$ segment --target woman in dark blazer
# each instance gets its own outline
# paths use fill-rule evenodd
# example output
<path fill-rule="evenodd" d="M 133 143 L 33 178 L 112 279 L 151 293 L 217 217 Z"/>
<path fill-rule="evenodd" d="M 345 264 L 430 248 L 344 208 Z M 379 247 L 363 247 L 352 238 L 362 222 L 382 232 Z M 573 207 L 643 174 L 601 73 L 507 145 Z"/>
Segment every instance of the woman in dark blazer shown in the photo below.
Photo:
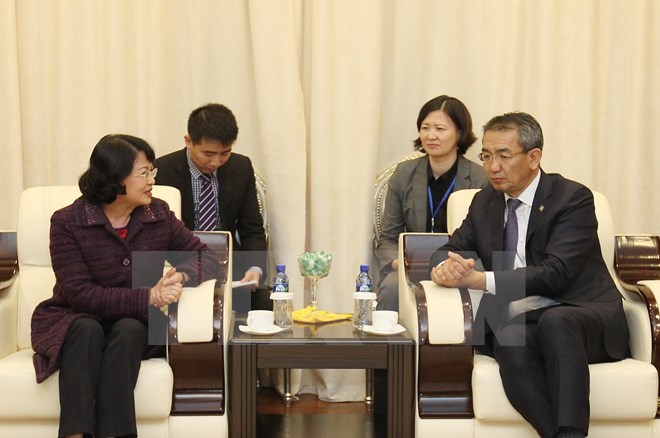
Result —
<path fill-rule="evenodd" d="M 58 369 L 61 407 L 59 436 L 92 436 L 102 437 L 137 436 L 133 394 L 142 359 L 162 354 L 162 347 L 148 345 L 149 332 L 165 336 L 165 317 L 159 308 L 178 301 L 185 283 L 193 284 L 216 277 L 218 265 L 210 253 L 202 254 L 201 267 L 196 255 L 207 248 L 178 220 L 165 202 L 152 197 L 152 188 L 157 170 L 153 168 L 154 152 L 144 139 L 113 133 L 102 138 L 92 152 L 88 170 L 78 179 L 82 196 L 66 207 L 54 213 L 51 219 L 50 240 L 51 260 L 56 279 L 52 297 L 37 306 L 32 317 L 32 342 L 37 381 L 42 382 Z M 133 251 L 154 251 L 153 256 L 140 257 L 140 266 L 132 267 L 138 256 Z M 174 267 L 163 276 L 163 264 L 166 257 Z"/>
<path fill-rule="evenodd" d="M 375 253 L 380 274 L 378 286 L 378 310 L 398 310 L 398 237 L 401 232 L 447 232 L 446 217 L 446 200 L 451 192 L 463 189 L 488 187 L 489 181 L 481 166 L 463 157 L 466 152 L 475 141 L 470 113 L 461 101 L 453 97 L 442 95 L 427 102 L 421 109 L 417 119 L 418 137 L 414 142 L 415 149 L 425 152 L 422 157 L 400 163 L 389 180 L 382 222 L 382 232 Z"/>

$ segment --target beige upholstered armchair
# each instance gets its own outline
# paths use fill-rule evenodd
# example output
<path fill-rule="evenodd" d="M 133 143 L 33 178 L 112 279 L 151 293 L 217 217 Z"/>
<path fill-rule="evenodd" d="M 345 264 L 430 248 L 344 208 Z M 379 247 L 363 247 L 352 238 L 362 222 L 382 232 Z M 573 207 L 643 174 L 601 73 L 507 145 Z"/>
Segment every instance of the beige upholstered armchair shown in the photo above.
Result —
<path fill-rule="evenodd" d="M 138 432 L 141 437 L 227 437 L 225 348 L 231 316 L 231 295 L 230 291 L 231 277 L 231 240 L 226 232 L 212 232 L 199 236 L 219 254 L 222 268 L 219 279 L 185 291 L 177 306 L 170 306 L 169 321 L 168 357 L 142 361 L 135 393 Z M 3 395 L 0 399 L 0 437 L 25 437 L 57 436 L 59 417 L 58 375 L 52 376 L 40 384 L 36 383 L 30 338 L 30 323 L 33 310 L 37 304 L 51 295 L 55 279 L 50 262 L 49 243 L 50 217 L 54 211 L 71 203 L 80 193 L 76 185 L 27 188 L 21 196 L 17 232 L 0 232 L 0 387 Z M 172 187 L 154 186 L 153 196 L 166 200 L 175 214 L 180 215 L 180 193 Z"/>
<path fill-rule="evenodd" d="M 475 353 L 472 345 L 472 318 L 476 311 L 481 292 L 464 289 L 445 289 L 427 280 L 429 255 L 446 240 L 448 236 L 405 233 L 400 236 L 399 249 L 400 289 L 400 319 L 418 342 L 416 437 L 532 437 L 537 435 L 510 404 L 502 387 L 498 365 L 494 359 Z M 630 330 L 632 357 L 618 362 L 590 365 L 591 381 L 591 410 L 590 437 L 660 437 L 660 424 L 656 419 L 658 408 L 658 370 L 660 366 L 660 331 L 657 298 L 660 294 L 660 242 L 657 236 L 614 236 L 609 202 L 602 194 L 594 193 L 603 256 L 621 293 Z M 448 206 L 448 228 L 451 233 L 461 224 L 476 189 L 452 193 Z"/>

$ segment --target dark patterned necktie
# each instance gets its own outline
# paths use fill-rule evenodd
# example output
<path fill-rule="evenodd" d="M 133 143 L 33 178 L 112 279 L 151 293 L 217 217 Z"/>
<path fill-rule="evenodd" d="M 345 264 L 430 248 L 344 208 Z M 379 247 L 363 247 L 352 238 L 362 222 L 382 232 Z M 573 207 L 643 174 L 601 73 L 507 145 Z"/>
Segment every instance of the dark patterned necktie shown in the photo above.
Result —
<path fill-rule="evenodd" d="M 516 213 L 516 210 L 523 202 L 514 198 L 509 198 L 507 202 L 507 210 L 508 208 L 507 221 L 504 230 L 504 258 L 505 262 L 504 267 L 506 269 L 513 269 L 515 258 L 517 252 L 518 230 L 518 225 Z"/>
<path fill-rule="evenodd" d="M 217 226 L 216 205 L 216 197 L 214 196 L 211 179 L 213 175 L 202 174 L 202 181 L 199 200 L 199 211 L 198 230 L 203 231 L 211 231 L 215 230 Z"/>

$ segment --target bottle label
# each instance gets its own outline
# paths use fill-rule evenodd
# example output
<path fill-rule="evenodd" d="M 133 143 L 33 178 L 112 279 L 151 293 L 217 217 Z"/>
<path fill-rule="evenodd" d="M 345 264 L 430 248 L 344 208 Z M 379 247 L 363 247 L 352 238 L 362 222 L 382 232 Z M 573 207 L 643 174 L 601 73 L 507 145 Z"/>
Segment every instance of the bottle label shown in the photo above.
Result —
<path fill-rule="evenodd" d="M 358 285 L 357 292 L 371 292 L 372 290 L 372 284 L 370 283 L 362 283 Z"/>
<path fill-rule="evenodd" d="M 283 284 L 279 283 L 281 284 L 275 284 L 273 287 L 273 291 L 276 292 L 288 292 L 288 284 Z"/>

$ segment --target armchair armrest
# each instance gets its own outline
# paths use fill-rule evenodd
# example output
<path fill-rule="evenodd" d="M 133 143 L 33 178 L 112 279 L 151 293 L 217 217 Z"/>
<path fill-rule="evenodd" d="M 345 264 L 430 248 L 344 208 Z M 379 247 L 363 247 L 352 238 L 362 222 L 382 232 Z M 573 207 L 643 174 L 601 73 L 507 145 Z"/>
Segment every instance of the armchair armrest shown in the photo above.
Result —
<path fill-rule="evenodd" d="M 450 235 L 443 233 L 402 233 L 399 248 L 403 248 L 403 265 L 410 282 L 415 283 L 425 280 L 429 280 L 429 261 L 434 252 L 448 241 Z"/>
<path fill-rule="evenodd" d="M 660 280 L 660 237 L 651 235 L 616 235 L 615 240 L 615 253 L 614 268 L 620 284 L 629 293 L 638 294 L 646 304 L 652 336 L 652 344 L 651 361 L 660 372 L 660 325 L 658 321 L 660 317 L 660 311 L 658 307 L 657 290 L 654 294 L 654 283 L 640 284 L 641 281 Z"/>
<path fill-rule="evenodd" d="M 185 287 L 178 303 L 175 315 L 176 337 L 179 343 L 208 342 L 214 340 L 214 306 L 215 286 L 216 280 L 209 280 L 196 287 Z"/>
<path fill-rule="evenodd" d="M 231 309 L 231 290 L 230 267 L 231 239 L 227 232 L 196 232 L 195 234 L 214 251 L 220 262 L 221 267 L 218 279 L 206 282 L 195 288 L 187 288 L 190 296 L 183 300 L 177 306 L 170 306 L 169 316 L 170 322 L 169 332 L 168 359 L 174 375 L 174 385 L 172 405 L 172 415 L 224 415 L 226 394 L 225 389 L 224 340 L 223 318 L 227 315 L 226 305 Z"/>
<path fill-rule="evenodd" d="M 473 367 L 472 322 L 472 311 L 470 296 L 466 289 L 449 289 L 441 287 L 429 281 L 412 285 L 419 311 L 418 405 L 420 418 L 473 418 L 471 379 Z M 450 319 L 442 321 L 445 316 Z"/>
<path fill-rule="evenodd" d="M 637 284 L 640 280 L 660 279 L 660 236 L 646 235 L 617 235 L 615 238 L 615 258 L 614 263 L 616 274 L 625 287 Z"/>
<path fill-rule="evenodd" d="M 0 338 L 0 358 L 4 357 L 16 351 L 17 347 L 16 343 L 17 327 L 17 288 L 12 286 L 15 282 L 18 276 L 18 268 L 16 235 L 16 231 L 0 231 L 0 332 L 2 335 Z"/>
<path fill-rule="evenodd" d="M 1 290 L 9 286 L 13 282 L 18 271 L 17 244 L 15 231 L 0 231 L 0 290 Z"/>
<path fill-rule="evenodd" d="M 614 266 L 616 274 L 621 285 L 627 292 L 637 294 L 643 301 L 647 310 L 651 336 L 651 354 L 650 361 L 660 374 L 660 320 L 660 310 L 658 304 L 658 297 L 660 297 L 660 236 L 648 235 L 616 235 L 615 240 L 615 255 Z M 660 415 L 660 404 L 657 413 Z M 660 397 L 660 385 L 658 391 Z"/>
<path fill-rule="evenodd" d="M 418 341 L 418 372 L 417 391 L 418 409 L 420 418 L 473 418 L 471 379 L 473 365 L 472 326 L 472 305 L 470 295 L 467 289 L 446 289 L 428 281 L 429 261 L 432 253 L 448 239 L 446 235 L 419 233 L 403 233 L 400 237 L 399 246 L 400 292 L 400 317 L 409 320 L 407 328 L 416 332 L 412 335 Z M 407 309 L 411 305 L 415 309 Z"/>
<path fill-rule="evenodd" d="M 658 297 L 660 297 L 660 280 L 655 280 L 648 280 L 640 281 L 636 286 L 638 291 L 642 297 L 646 304 L 650 320 L 652 340 L 651 345 L 651 362 L 660 374 L 660 324 L 657 323 L 660 318 L 660 312 L 658 308 Z M 658 409 L 655 417 L 660 417 L 660 383 L 659 381 L 658 394 Z"/>

